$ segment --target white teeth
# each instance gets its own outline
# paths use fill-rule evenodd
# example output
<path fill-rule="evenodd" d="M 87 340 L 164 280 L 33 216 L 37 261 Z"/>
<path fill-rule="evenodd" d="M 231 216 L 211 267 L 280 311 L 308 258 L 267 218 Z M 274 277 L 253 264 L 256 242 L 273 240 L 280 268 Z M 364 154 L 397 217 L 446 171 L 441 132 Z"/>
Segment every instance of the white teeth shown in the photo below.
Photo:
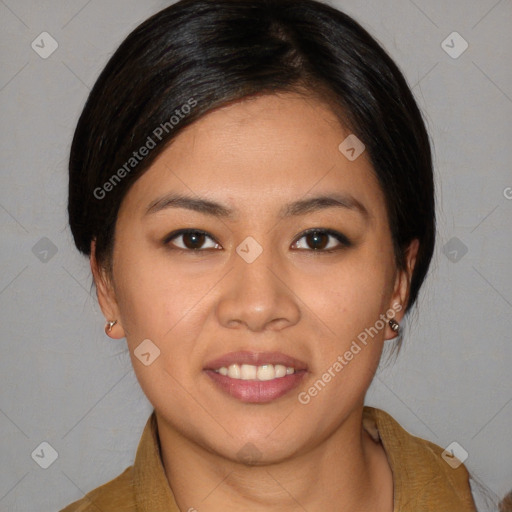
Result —
<path fill-rule="evenodd" d="M 240 366 L 237 364 L 233 364 L 229 366 L 228 371 L 228 376 L 231 378 L 241 379 L 240 370 Z"/>
<path fill-rule="evenodd" d="M 274 366 L 270 364 L 266 365 L 263 365 L 258 367 L 257 372 L 257 376 L 258 380 L 262 381 L 271 380 L 275 378 L 275 373 Z"/>
<path fill-rule="evenodd" d="M 279 364 L 266 364 L 257 366 L 246 364 L 239 365 L 237 364 L 233 364 L 228 367 L 222 367 L 215 370 L 216 372 L 234 379 L 245 380 L 252 380 L 267 381 L 276 378 L 280 378 L 295 373 L 295 369 L 293 367 L 289 367 Z"/>
<path fill-rule="evenodd" d="M 251 380 L 256 379 L 257 372 L 257 368 L 255 366 L 246 364 L 242 364 L 240 373 L 242 381 L 243 380 Z"/>
<path fill-rule="evenodd" d="M 284 377 L 287 373 L 287 368 L 283 365 L 278 365 L 275 365 L 274 370 L 275 368 L 275 377 L 280 378 L 280 377 Z"/>

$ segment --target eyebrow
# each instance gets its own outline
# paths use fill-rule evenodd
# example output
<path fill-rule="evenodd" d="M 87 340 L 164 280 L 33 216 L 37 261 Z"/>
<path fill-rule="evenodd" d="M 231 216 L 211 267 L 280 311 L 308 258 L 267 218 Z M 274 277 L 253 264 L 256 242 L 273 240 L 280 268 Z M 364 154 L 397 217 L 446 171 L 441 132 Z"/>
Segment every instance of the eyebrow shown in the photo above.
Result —
<path fill-rule="evenodd" d="M 358 212 L 367 219 L 369 216 L 369 212 L 363 204 L 351 195 L 347 194 L 331 194 L 329 195 L 323 195 L 310 198 L 297 200 L 282 207 L 278 214 L 281 219 L 294 216 L 300 216 L 309 213 L 329 208 L 341 208 Z M 222 204 L 202 198 L 198 198 L 176 193 L 170 193 L 151 202 L 146 209 L 144 216 L 156 213 L 171 208 L 183 208 L 219 218 L 224 219 L 234 219 L 236 211 Z"/>

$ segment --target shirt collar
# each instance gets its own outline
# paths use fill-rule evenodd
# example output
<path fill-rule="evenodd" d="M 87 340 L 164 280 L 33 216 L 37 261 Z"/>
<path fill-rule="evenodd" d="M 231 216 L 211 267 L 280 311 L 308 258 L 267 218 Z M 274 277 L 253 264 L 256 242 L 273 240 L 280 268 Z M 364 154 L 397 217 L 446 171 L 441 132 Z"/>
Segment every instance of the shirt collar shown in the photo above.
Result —
<path fill-rule="evenodd" d="M 175 500 L 173 493 L 168 482 L 160 453 L 160 445 L 158 435 L 157 423 L 155 411 L 153 411 L 148 420 L 145 427 L 138 447 L 134 464 L 134 476 L 135 496 L 137 512 L 180 512 Z"/>
<path fill-rule="evenodd" d="M 134 472 L 135 499 L 138 512 L 180 512 L 173 493 L 167 479 L 161 456 L 156 415 L 154 409 L 145 426 L 138 447 L 133 468 Z M 374 408 L 365 407 L 363 415 L 363 425 L 377 443 L 380 439 Z"/>
<path fill-rule="evenodd" d="M 415 474 L 421 464 L 421 478 L 417 478 L 423 489 L 432 484 L 436 484 L 438 493 L 448 493 L 446 498 L 461 499 L 457 503 L 468 503 L 469 490 L 465 488 L 465 495 L 459 495 L 461 485 L 467 483 L 468 473 L 463 465 L 456 471 L 447 469 L 447 465 L 435 451 L 443 451 L 438 446 L 411 435 L 406 431 L 386 412 L 376 408 L 364 406 L 363 413 L 363 427 L 375 441 L 382 443 L 393 473 L 394 487 L 394 510 L 401 510 L 409 492 L 403 474 L 408 475 Z M 156 415 L 154 410 L 148 419 L 139 443 L 133 468 L 135 498 L 137 512 L 180 512 L 167 479 L 161 457 Z M 444 486 L 441 490 L 439 482 L 440 474 Z"/>

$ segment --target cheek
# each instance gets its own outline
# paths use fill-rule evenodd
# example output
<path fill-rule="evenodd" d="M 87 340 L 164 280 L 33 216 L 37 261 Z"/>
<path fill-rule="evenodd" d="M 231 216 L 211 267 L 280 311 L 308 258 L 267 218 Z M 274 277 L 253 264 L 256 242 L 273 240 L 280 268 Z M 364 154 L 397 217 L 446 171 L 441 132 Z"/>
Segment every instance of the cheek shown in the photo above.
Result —
<path fill-rule="evenodd" d="M 328 339 L 335 340 L 338 347 L 349 344 L 364 329 L 374 325 L 380 315 L 388 309 L 388 303 L 391 292 L 392 264 L 388 254 L 383 254 L 378 258 L 370 250 L 354 252 L 343 261 L 338 264 L 330 266 L 328 271 L 323 270 L 313 274 L 304 272 L 298 279 L 296 290 L 298 297 L 302 298 L 307 307 L 305 313 L 309 310 L 314 313 L 313 318 L 321 331 Z"/>
<path fill-rule="evenodd" d="M 189 357 L 194 350 L 194 341 L 198 336 L 203 324 L 207 321 L 208 293 L 220 278 L 211 271 L 202 270 L 198 267 L 192 267 L 185 270 L 174 265 L 165 257 L 156 257 L 149 252 L 140 250 L 135 258 L 136 264 L 128 258 L 119 261 L 116 278 L 118 283 L 117 292 L 119 306 L 128 343 L 132 352 L 143 339 L 150 339 L 158 346 L 163 355 L 169 355 L 169 361 L 178 366 Z"/>
<path fill-rule="evenodd" d="M 195 342 L 200 334 L 201 325 L 206 321 L 204 308 L 206 303 L 201 300 L 213 284 L 206 280 L 192 279 L 182 274 L 177 274 L 169 266 L 161 265 L 154 260 L 149 263 L 140 257 L 136 266 L 119 265 L 118 282 L 119 305 L 133 368 L 143 391 L 153 405 L 159 404 L 162 408 L 166 405 L 179 403 L 188 397 L 180 395 L 181 384 L 188 383 L 185 387 L 189 387 L 192 374 L 190 366 L 192 361 L 196 361 L 198 348 Z M 150 340 L 151 363 L 147 366 L 137 356 L 144 353 L 141 349 L 143 340 Z M 156 356 L 153 361 L 153 343 L 157 347 Z M 168 393 L 173 390 L 173 399 Z"/>
<path fill-rule="evenodd" d="M 390 276 L 383 259 L 378 262 L 366 258 L 358 257 L 332 271 L 313 289 L 317 291 L 309 295 L 308 303 L 313 311 L 312 317 L 320 329 L 315 351 L 315 364 L 312 370 L 314 377 L 300 398 L 302 404 L 308 404 L 309 412 L 314 416 L 322 416 L 327 424 L 334 428 L 338 423 L 341 417 L 352 404 L 359 402 L 366 392 L 373 378 L 381 357 L 385 324 L 379 316 L 387 310 L 388 291 Z"/>
<path fill-rule="evenodd" d="M 124 327 L 130 344 L 146 338 L 157 339 L 186 313 L 186 301 L 182 300 L 185 290 L 179 276 L 173 273 L 154 258 L 149 258 L 143 247 L 129 252 L 121 250 L 115 266 L 116 294 Z"/>

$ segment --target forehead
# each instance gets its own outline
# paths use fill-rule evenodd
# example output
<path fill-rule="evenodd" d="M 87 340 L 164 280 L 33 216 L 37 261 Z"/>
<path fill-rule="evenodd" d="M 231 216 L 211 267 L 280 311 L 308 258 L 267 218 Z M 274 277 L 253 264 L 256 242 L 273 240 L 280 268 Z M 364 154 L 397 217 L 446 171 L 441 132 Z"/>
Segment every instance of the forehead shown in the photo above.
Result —
<path fill-rule="evenodd" d="M 384 201 L 370 162 L 365 152 L 351 161 L 339 147 L 350 133 L 326 104 L 314 99 L 290 93 L 276 95 L 266 95 L 234 103 L 210 112 L 183 130 L 158 157 L 132 188 L 125 199 L 131 210 L 141 210 L 163 192 L 180 192 L 230 203 L 236 211 L 258 207 L 269 211 L 291 200 L 310 195 L 326 194 L 330 192 L 349 193 L 378 213 L 383 207 Z"/>

